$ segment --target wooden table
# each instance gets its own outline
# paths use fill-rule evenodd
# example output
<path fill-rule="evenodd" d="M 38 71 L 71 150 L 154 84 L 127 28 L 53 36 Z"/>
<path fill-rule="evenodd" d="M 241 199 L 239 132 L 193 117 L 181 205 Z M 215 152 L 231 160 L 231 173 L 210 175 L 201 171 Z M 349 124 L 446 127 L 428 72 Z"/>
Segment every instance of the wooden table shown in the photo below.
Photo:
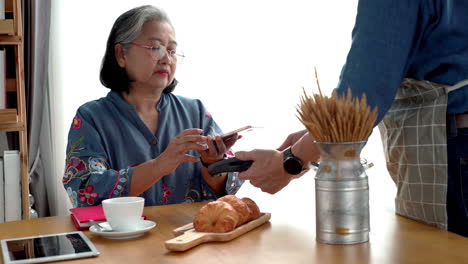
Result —
<path fill-rule="evenodd" d="M 247 184 L 238 194 L 241 197 L 248 196 L 254 198 L 264 212 L 271 212 L 272 216 L 269 222 L 232 241 L 224 243 L 206 243 L 182 253 L 169 252 L 164 245 L 164 241 L 173 238 L 172 230 L 190 222 L 194 214 L 204 203 L 171 205 L 145 208 L 145 213 L 149 220 L 157 222 L 157 226 L 142 237 L 130 240 L 109 240 L 98 236 L 88 231 L 84 232 L 95 244 L 101 253 L 100 257 L 68 261 L 76 263 L 184 263 L 192 264 L 199 263 L 269 263 L 293 264 L 300 263 L 445 263 L 468 263 L 468 239 L 406 218 L 395 215 L 391 206 L 382 206 L 378 200 L 379 192 L 371 192 L 371 229 L 369 242 L 355 245 L 330 245 L 317 242 L 315 234 L 315 209 L 313 176 L 288 188 L 303 188 L 308 183 L 309 192 L 281 192 L 275 195 L 265 194 Z M 69 216 L 61 216 L 12 222 L 0 224 L 0 239 L 71 231 L 75 230 Z"/>

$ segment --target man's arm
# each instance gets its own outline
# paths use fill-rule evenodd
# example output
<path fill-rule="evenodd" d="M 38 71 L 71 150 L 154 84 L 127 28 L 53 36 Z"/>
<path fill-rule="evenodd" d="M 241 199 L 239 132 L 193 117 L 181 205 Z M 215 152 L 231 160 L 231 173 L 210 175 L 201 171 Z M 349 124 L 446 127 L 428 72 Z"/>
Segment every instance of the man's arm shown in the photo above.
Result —
<path fill-rule="evenodd" d="M 240 151 L 235 154 L 238 159 L 245 160 L 252 160 L 254 161 L 251 167 L 246 171 L 240 173 L 238 177 L 242 180 L 250 180 L 251 184 L 262 189 L 260 190 L 273 194 L 279 191 L 289 184 L 290 181 L 299 176 L 289 174 L 284 170 L 283 163 L 283 151 L 275 150 L 256 149 L 248 152 Z M 308 133 L 293 145 L 292 150 L 293 155 L 297 157 L 302 161 L 304 168 L 308 168 L 308 163 L 311 161 L 317 161 L 320 156 L 318 149 L 311 136 Z"/>

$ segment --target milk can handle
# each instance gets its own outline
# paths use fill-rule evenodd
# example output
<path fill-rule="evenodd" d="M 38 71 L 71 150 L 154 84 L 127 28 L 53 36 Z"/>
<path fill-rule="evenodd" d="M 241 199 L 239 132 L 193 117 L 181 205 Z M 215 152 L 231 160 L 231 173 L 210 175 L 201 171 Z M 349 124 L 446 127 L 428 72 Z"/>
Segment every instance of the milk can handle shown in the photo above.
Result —
<path fill-rule="evenodd" d="M 319 163 L 315 162 L 309 162 L 309 168 L 315 171 L 318 171 L 319 165 Z"/>
<path fill-rule="evenodd" d="M 368 163 L 367 160 L 368 159 L 362 158 L 361 159 L 361 163 L 365 170 L 367 170 L 373 167 L 375 165 L 372 162 Z"/>

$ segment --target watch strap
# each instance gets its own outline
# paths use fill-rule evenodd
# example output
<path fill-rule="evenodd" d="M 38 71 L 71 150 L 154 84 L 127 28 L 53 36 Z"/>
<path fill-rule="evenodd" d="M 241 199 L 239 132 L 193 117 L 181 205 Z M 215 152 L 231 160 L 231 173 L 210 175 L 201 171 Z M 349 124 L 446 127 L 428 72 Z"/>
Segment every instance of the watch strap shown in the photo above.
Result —
<path fill-rule="evenodd" d="M 292 175 L 296 175 L 307 169 L 303 167 L 303 163 L 301 159 L 295 156 L 292 152 L 292 147 L 290 146 L 283 151 L 283 165 L 286 172 Z M 293 170 L 292 171 L 290 167 L 287 166 L 291 164 L 291 161 L 292 163 L 297 165 L 297 168 L 293 168 Z"/>
<path fill-rule="evenodd" d="M 206 163 L 200 158 L 200 161 L 202 165 L 203 166 L 207 168 L 212 164 L 217 163 L 215 162 L 214 162 L 210 164 Z M 225 154 L 224 153 L 223 157 L 224 158 L 216 162 L 223 161 L 221 160 L 226 159 L 227 155 Z"/>
<path fill-rule="evenodd" d="M 283 156 L 283 160 L 287 159 L 288 158 L 293 158 L 297 160 L 302 164 L 303 163 L 301 159 L 295 156 L 292 152 L 292 146 L 290 146 L 283 151 L 284 155 Z"/>
<path fill-rule="evenodd" d="M 200 161 L 202 165 L 203 166 L 207 168 L 207 167 L 212 164 L 205 163 L 201 158 Z"/>

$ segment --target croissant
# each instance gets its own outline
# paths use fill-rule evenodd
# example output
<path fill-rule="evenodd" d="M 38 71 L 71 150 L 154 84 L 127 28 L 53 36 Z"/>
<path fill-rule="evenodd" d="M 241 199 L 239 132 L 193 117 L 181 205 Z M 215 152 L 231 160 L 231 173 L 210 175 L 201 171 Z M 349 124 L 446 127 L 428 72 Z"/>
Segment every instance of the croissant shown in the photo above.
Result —
<path fill-rule="evenodd" d="M 220 233 L 229 232 L 235 229 L 238 224 L 239 220 L 239 215 L 235 209 L 229 204 L 225 202 L 219 201 L 210 202 L 201 208 L 196 214 L 194 218 L 194 227 L 197 232 L 209 232 Z"/>

